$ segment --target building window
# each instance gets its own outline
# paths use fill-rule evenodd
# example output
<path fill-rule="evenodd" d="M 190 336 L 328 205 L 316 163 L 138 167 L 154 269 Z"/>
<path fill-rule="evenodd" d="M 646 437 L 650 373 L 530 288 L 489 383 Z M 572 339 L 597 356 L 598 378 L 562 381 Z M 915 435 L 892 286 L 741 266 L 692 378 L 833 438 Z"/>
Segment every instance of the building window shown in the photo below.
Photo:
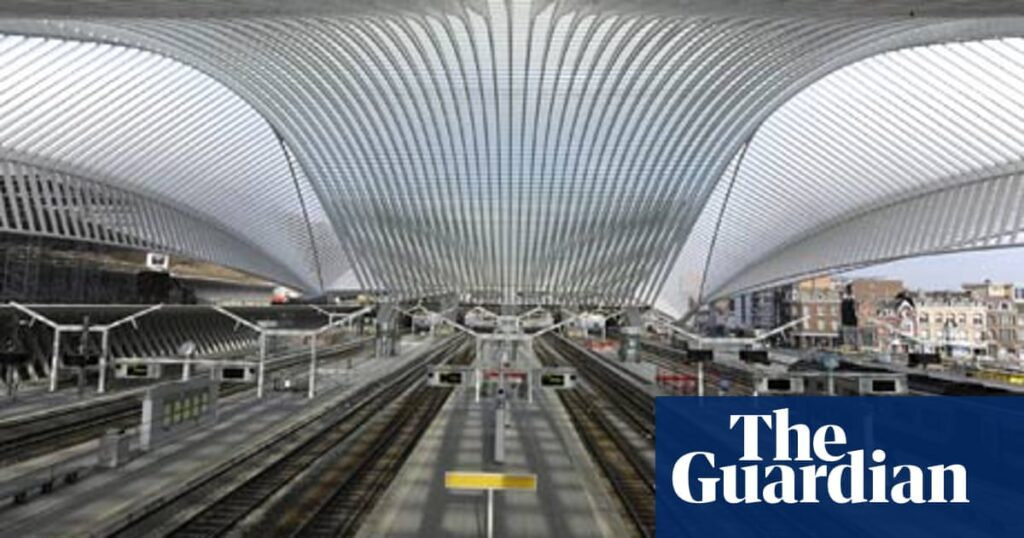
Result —
<path fill-rule="evenodd" d="M 966 325 L 966 321 L 967 319 L 966 314 L 959 314 L 958 319 L 957 317 L 959 325 Z"/>
<path fill-rule="evenodd" d="M 984 322 L 984 316 L 980 314 L 975 314 L 973 317 L 973 324 L 977 326 L 983 324 Z"/>
<path fill-rule="evenodd" d="M 921 313 L 919 319 L 920 323 L 928 323 L 929 319 L 929 317 L 927 313 Z"/>

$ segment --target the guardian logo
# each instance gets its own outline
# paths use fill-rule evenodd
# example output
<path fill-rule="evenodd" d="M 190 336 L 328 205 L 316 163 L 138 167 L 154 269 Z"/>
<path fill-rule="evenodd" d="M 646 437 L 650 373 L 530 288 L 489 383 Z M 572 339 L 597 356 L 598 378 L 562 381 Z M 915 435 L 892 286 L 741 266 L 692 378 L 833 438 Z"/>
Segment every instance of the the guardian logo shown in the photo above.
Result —
<path fill-rule="evenodd" d="M 830 424 L 814 429 L 805 424 L 790 424 L 789 409 L 784 407 L 769 414 L 730 414 L 726 434 L 742 433 L 741 465 L 723 465 L 712 451 L 690 451 L 677 459 L 671 468 L 671 483 L 676 497 L 689 504 L 705 504 L 723 501 L 729 504 L 810 504 L 830 501 L 839 504 L 879 503 L 916 504 L 968 503 L 968 471 L 963 464 L 936 464 L 925 467 L 887 463 L 887 453 L 881 449 L 872 450 L 868 456 L 863 449 L 848 450 L 846 432 L 841 426 Z M 774 452 L 767 463 L 759 447 L 761 435 L 774 435 Z"/>

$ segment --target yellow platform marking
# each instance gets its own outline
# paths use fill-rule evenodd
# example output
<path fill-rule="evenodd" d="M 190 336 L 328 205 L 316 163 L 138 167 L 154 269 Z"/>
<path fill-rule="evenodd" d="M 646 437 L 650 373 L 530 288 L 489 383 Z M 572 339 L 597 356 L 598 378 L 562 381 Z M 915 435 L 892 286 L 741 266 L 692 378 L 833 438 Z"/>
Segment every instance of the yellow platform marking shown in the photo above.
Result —
<path fill-rule="evenodd" d="M 445 472 L 445 485 L 446 489 L 479 490 L 536 490 L 537 478 L 535 474 L 514 474 L 467 472 Z"/>

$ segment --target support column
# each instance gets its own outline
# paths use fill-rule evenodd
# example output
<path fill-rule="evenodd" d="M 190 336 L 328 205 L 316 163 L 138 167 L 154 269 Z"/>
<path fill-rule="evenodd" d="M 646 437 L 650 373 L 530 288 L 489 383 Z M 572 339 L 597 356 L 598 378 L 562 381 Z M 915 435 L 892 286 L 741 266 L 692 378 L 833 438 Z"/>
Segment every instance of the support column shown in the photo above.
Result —
<path fill-rule="evenodd" d="M 394 356 L 396 353 L 395 337 L 397 332 L 397 310 L 393 304 L 389 303 L 379 303 L 377 310 L 376 329 L 377 333 L 376 338 L 376 351 L 377 358 Z"/>
<path fill-rule="evenodd" d="M 494 449 L 493 458 L 495 463 L 502 464 L 505 462 L 505 433 L 506 411 L 503 400 L 500 399 L 494 413 Z"/>
<path fill-rule="evenodd" d="M 262 399 L 264 392 L 264 369 L 267 352 L 267 336 L 265 332 L 260 332 L 259 339 L 259 359 L 257 379 L 257 398 Z"/>
<path fill-rule="evenodd" d="M 639 356 L 640 338 L 642 334 L 643 320 L 640 310 L 636 307 L 628 307 L 623 316 L 623 322 L 620 326 L 620 344 L 619 351 L 620 359 L 626 362 L 633 362 L 638 360 Z"/>
<path fill-rule="evenodd" d="M 704 387 L 704 365 L 703 361 L 698 361 L 697 366 L 697 381 L 698 397 L 703 397 L 705 392 Z"/>
<path fill-rule="evenodd" d="M 54 333 L 52 355 L 51 363 L 49 391 L 54 393 L 57 389 L 58 374 L 60 351 L 60 343 L 61 329 L 54 327 Z"/>
<path fill-rule="evenodd" d="M 308 398 L 311 399 L 315 397 L 315 390 L 317 366 L 316 364 L 317 360 L 317 336 L 315 333 L 311 338 L 311 356 L 310 369 L 308 379 Z"/>
<path fill-rule="evenodd" d="M 190 379 L 191 371 L 191 357 L 187 355 L 182 358 L 183 359 L 182 366 L 182 374 L 181 381 L 187 381 Z"/>
<path fill-rule="evenodd" d="M 99 361 L 98 393 L 102 394 L 105 393 L 106 387 L 106 382 L 107 368 L 109 360 L 109 329 L 101 331 L 101 351 Z"/>
<path fill-rule="evenodd" d="M 487 538 L 493 538 L 494 534 L 494 489 L 487 489 L 487 515 L 486 522 Z"/>

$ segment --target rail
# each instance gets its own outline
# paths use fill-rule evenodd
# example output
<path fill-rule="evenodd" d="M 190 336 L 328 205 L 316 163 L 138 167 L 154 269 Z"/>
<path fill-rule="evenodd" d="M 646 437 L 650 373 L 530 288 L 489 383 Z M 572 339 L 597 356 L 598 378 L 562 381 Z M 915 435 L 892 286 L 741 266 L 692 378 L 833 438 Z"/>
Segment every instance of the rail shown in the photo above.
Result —
<path fill-rule="evenodd" d="M 275 494 L 341 444 L 350 440 L 370 424 L 380 422 L 373 418 L 412 387 L 424 382 L 423 368 L 460 349 L 469 350 L 465 338 L 460 335 L 451 337 L 384 379 L 363 386 L 347 399 L 344 405 L 334 405 L 291 426 L 261 446 L 255 447 L 232 459 L 210 473 L 191 482 L 177 495 L 155 501 L 111 533 L 117 536 L 147 536 L 155 534 L 171 534 L 185 536 L 220 536 L 232 530 L 237 524 L 257 511 Z"/>
<path fill-rule="evenodd" d="M 567 362 L 577 368 L 585 383 L 584 387 L 558 392 L 559 397 L 590 455 L 604 473 L 640 536 L 649 537 L 654 536 L 654 500 L 655 482 L 653 464 L 640 454 L 640 447 L 629 439 L 622 426 L 626 426 L 644 439 L 642 448 L 653 451 L 654 431 L 654 398 L 641 391 L 618 373 L 611 371 L 604 359 L 558 336 L 552 335 L 539 340 L 536 347 L 537 357 L 546 366 L 554 366 L 561 362 Z M 616 417 L 623 420 L 616 424 Z"/>
<path fill-rule="evenodd" d="M 0 465 L 4 466 L 23 461 L 95 439 L 108 429 L 123 429 L 138 425 L 141 415 L 138 395 L 134 393 L 123 398 L 101 401 L 85 407 L 78 406 L 22 419 L 9 419 L 0 424 Z M 307 355 L 303 352 L 285 355 L 267 364 L 273 372 L 305 363 Z M 327 360 L 342 357 L 364 347 L 371 340 L 362 339 L 357 341 L 337 347 L 330 351 Z M 224 384 L 220 392 L 224 397 L 252 390 L 250 385 Z"/>

